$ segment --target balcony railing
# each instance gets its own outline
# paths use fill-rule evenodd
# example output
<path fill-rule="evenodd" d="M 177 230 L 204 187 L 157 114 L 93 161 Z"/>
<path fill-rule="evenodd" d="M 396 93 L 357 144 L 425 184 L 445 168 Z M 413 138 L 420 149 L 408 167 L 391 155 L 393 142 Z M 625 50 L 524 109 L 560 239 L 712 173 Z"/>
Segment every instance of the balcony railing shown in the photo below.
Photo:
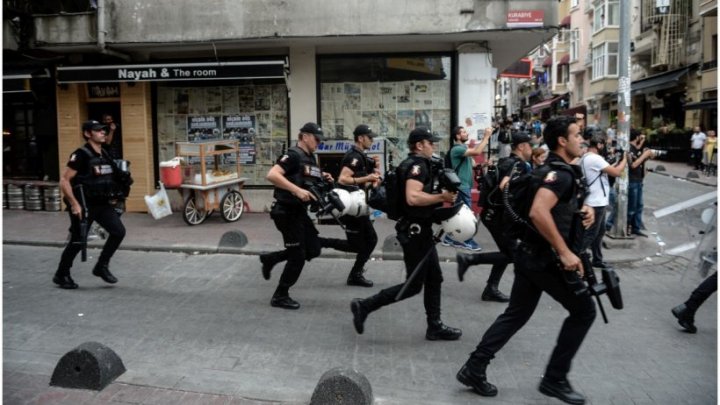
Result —
<path fill-rule="evenodd" d="M 704 71 L 705 71 L 717 68 L 717 60 L 711 60 L 713 61 L 703 62 L 701 70 Z"/>

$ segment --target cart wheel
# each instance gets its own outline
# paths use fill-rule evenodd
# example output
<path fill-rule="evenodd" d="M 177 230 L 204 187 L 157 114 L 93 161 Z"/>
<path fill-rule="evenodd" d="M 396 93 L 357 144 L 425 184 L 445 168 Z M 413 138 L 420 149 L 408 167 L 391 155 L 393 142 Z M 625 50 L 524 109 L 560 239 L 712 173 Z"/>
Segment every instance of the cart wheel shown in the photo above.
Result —
<path fill-rule="evenodd" d="M 221 202 L 222 218 L 227 222 L 233 222 L 238 220 L 242 215 L 244 211 L 244 200 L 240 192 L 233 190 L 226 193 Z"/>
<path fill-rule="evenodd" d="M 189 225 L 197 225 L 202 223 L 207 217 L 207 211 L 200 209 L 196 206 L 196 201 L 193 195 L 189 195 L 185 200 L 183 216 L 184 221 Z"/>

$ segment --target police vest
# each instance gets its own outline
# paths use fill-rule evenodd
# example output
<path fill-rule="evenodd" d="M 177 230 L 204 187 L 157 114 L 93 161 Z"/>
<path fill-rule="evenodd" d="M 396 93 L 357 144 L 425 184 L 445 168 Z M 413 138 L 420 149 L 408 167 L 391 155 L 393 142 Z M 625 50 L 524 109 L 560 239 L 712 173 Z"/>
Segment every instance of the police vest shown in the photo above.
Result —
<path fill-rule="evenodd" d="M 318 167 L 314 154 L 308 154 L 300 148 L 296 146 L 288 149 L 287 154 L 290 158 L 299 160 L 299 170 L 293 173 L 286 172 L 284 175 L 290 182 L 304 189 L 308 189 L 308 185 L 321 183 L 323 181 L 322 174 L 322 170 Z M 293 195 L 290 191 L 275 187 L 274 194 L 274 198 L 279 202 L 286 205 L 303 205 L 302 201 Z"/>
<path fill-rule="evenodd" d="M 375 166 L 375 161 L 370 159 L 363 153 L 359 151 L 353 146 L 346 153 L 343 158 L 343 162 L 349 158 L 356 159 L 360 164 L 357 169 L 358 170 L 353 170 L 353 174 L 352 177 L 355 178 L 363 177 L 369 174 Z M 343 185 L 338 182 L 336 185 L 338 187 L 349 191 L 353 191 L 357 190 L 362 186 L 358 185 Z"/>
<path fill-rule="evenodd" d="M 83 185 L 83 191 L 86 203 L 93 204 L 100 204 L 107 203 L 109 200 L 123 198 L 123 194 L 120 187 L 114 180 L 114 163 L 107 153 L 102 148 L 99 156 L 86 145 L 77 150 L 86 154 L 89 158 L 86 167 L 75 176 L 73 178 L 71 183 L 74 188 L 79 185 Z M 76 195 L 76 198 L 80 196 Z"/>
<path fill-rule="evenodd" d="M 442 206 L 442 203 L 435 204 L 427 206 L 409 206 L 405 195 L 406 183 L 409 172 L 414 165 L 419 165 L 431 175 L 423 182 L 423 187 L 422 191 L 429 194 L 433 194 L 433 188 L 435 175 L 432 171 L 432 166 L 430 160 L 419 155 L 411 154 L 408 158 L 401 163 L 399 167 L 400 171 L 400 185 L 403 191 L 402 209 L 406 218 L 410 220 L 416 219 L 429 220 L 432 216 L 433 212 L 436 207 Z"/>

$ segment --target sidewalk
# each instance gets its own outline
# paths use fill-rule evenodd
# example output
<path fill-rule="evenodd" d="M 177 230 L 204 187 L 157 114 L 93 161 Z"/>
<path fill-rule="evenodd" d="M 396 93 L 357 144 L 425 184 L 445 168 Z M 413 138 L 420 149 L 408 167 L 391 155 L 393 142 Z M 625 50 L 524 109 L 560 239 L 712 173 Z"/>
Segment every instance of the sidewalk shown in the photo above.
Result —
<path fill-rule="evenodd" d="M 122 218 L 128 234 L 119 249 L 124 250 L 182 252 L 191 253 L 228 253 L 254 255 L 264 252 L 282 249 L 282 238 L 267 213 L 246 213 L 235 223 L 226 223 L 216 212 L 202 224 L 195 226 L 187 226 L 178 211 L 170 216 L 156 221 L 147 213 L 125 213 Z M 14 210 L 3 210 L 3 243 L 59 247 L 65 244 L 69 221 L 66 212 L 54 212 Z M 620 248 L 607 250 L 605 259 L 610 263 L 623 263 L 637 261 L 653 255 L 658 251 L 657 242 L 650 237 L 625 241 Z M 374 223 L 379 242 L 372 257 L 386 259 L 401 259 L 399 246 L 394 241 L 394 221 L 380 218 Z M 651 161 L 647 166 L 654 170 L 659 165 L 664 166 L 665 170 L 652 172 L 666 177 L 685 178 L 691 170 L 686 164 Z M 475 240 L 483 247 L 483 251 L 493 251 L 497 249 L 487 230 L 480 224 Z M 321 236 L 345 238 L 343 230 L 338 225 L 317 225 Z M 454 261 L 456 249 L 438 245 L 440 260 Z M 698 184 L 717 186 L 717 177 L 707 177 L 701 174 L 699 178 L 688 180 Z M 323 258 L 352 258 L 351 254 L 324 249 Z M 241 247 L 241 240 L 235 235 L 239 230 L 247 239 L 247 244 Z M 89 247 L 101 247 L 104 240 L 89 241 Z M 221 244 L 224 235 L 230 238 Z M 649 217 L 651 213 L 646 211 L 645 216 Z"/>

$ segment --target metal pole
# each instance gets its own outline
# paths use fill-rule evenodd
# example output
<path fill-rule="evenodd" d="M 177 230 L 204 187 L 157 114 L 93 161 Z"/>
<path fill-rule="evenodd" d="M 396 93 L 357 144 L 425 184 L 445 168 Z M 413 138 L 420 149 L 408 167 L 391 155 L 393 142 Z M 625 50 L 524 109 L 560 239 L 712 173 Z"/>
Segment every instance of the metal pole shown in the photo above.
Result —
<path fill-rule="evenodd" d="M 631 1 L 620 1 L 620 25 L 618 49 L 618 71 L 618 100 L 617 131 L 616 136 L 618 147 L 624 151 L 629 151 L 629 136 L 631 117 L 631 91 L 630 62 Z M 617 200 L 614 208 L 615 218 L 610 236 L 614 238 L 625 238 L 629 237 L 627 230 L 628 176 L 629 163 L 616 181 Z"/>

